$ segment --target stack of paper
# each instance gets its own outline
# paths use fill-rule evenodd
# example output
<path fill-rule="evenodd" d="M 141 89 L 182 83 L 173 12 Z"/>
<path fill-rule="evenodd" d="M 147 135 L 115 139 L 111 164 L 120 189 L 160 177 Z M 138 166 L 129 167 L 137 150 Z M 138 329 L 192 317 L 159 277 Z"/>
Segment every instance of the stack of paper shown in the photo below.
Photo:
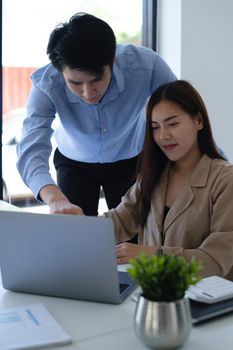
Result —
<path fill-rule="evenodd" d="M 32 349 L 55 345 L 62 345 L 71 343 L 71 338 L 61 327 L 42 304 L 35 304 L 31 305 L 12 308 L 4 309 L 0 311 L 0 349 L 3 350 Z"/>

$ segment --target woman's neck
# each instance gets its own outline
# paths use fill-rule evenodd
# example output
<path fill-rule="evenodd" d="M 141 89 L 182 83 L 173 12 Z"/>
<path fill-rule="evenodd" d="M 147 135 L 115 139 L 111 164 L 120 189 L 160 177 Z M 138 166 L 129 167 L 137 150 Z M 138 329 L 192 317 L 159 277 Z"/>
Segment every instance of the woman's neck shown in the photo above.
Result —
<path fill-rule="evenodd" d="M 193 172 L 201 158 L 202 158 L 202 155 L 200 151 L 199 151 L 187 159 L 183 159 L 179 161 L 175 162 L 172 163 L 171 170 L 176 173 L 182 174 L 184 176 L 189 176 Z"/>

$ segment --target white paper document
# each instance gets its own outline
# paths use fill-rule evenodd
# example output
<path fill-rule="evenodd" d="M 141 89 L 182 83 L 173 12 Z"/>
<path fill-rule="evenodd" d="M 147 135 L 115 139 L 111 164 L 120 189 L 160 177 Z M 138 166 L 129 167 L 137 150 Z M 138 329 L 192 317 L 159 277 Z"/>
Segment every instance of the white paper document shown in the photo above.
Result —
<path fill-rule="evenodd" d="M 62 328 L 42 304 L 34 304 L 30 305 L 4 309 L 0 310 L 0 350 L 33 349 L 47 347 L 54 345 L 62 345 L 71 343 L 71 338 Z"/>

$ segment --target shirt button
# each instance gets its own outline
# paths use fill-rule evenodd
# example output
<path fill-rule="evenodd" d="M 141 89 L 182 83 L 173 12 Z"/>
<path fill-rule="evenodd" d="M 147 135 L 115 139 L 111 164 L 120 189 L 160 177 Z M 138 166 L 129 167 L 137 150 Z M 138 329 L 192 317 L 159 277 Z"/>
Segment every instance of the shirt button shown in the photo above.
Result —
<path fill-rule="evenodd" d="M 107 131 L 107 129 L 104 128 L 103 131 L 105 134 Z"/>

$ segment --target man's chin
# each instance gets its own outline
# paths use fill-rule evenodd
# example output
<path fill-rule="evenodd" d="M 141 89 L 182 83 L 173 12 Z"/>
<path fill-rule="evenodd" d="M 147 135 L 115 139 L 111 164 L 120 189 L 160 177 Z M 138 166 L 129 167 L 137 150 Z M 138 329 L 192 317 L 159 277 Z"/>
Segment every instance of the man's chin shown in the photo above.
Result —
<path fill-rule="evenodd" d="M 82 98 L 83 101 L 88 104 L 96 104 L 100 101 L 102 97 L 96 97 L 92 99 L 88 99 Z"/>

